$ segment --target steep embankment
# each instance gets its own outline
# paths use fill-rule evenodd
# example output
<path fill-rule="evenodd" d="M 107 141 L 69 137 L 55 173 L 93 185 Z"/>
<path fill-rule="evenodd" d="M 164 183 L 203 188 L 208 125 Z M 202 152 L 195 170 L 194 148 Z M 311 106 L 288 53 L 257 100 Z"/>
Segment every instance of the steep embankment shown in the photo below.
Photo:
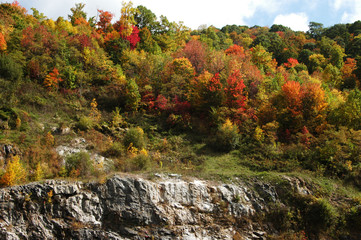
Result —
<path fill-rule="evenodd" d="M 223 184 L 197 180 L 181 180 L 178 175 L 166 176 L 159 175 L 151 181 L 140 177 L 127 177 L 115 176 L 109 179 L 104 183 L 87 183 L 52 180 L 8 188 L 0 190 L 1 217 L 0 224 L 0 239 L 145 239 L 149 238 L 164 239 L 231 239 L 235 236 L 242 236 L 246 239 L 265 239 L 267 234 L 271 234 L 272 230 L 252 220 L 256 215 L 267 211 L 269 203 L 278 201 L 277 193 L 272 185 L 256 183 L 252 188 L 241 183 L 233 184 Z"/>

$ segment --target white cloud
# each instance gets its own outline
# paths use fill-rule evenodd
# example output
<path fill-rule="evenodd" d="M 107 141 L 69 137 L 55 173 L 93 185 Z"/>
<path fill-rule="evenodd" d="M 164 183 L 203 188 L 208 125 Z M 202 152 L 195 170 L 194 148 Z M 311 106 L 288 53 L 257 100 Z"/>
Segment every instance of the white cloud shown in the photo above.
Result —
<path fill-rule="evenodd" d="M 347 0 L 346 1 L 340 0 L 336 0 L 332 3 L 331 1 L 331 6 L 332 6 L 334 10 L 338 11 L 341 7 Z"/>
<path fill-rule="evenodd" d="M 331 0 L 331 5 L 333 8 L 333 9 L 337 11 L 341 9 L 342 8 L 346 7 L 349 8 L 355 4 L 358 0 L 335 0 L 332 2 Z"/>
<path fill-rule="evenodd" d="M 247 25 L 247 19 L 252 17 L 259 11 L 263 11 L 267 13 L 275 13 L 280 7 L 281 3 L 287 0 L 278 1 L 276 0 L 241 0 L 243 1 L 225 0 L 221 1 L 217 0 L 183 0 L 177 4 L 176 2 L 167 0 L 133 0 L 134 5 L 144 5 L 158 15 L 158 16 L 163 15 L 167 16 L 170 20 L 178 22 L 179 21 L 184 21 L 185 25 L 193 29 L 197 29 L 201 24 L 213 25 L 217 27 L 222 27 L 228 24 Z"/>
<path fill-rule="evenodd" d="M 361 20 L 361 5 L 358 9 L 358 11 L 353 11 L 352 13 L 344 12 L 343 16 L 342 14 L 342 20 L 340 20 L 344 23 L 352 23 L 358 20 Z"/>
<path fill-rule="evenodd" d="M 333 5 L 332 5 L 335 11 L 343 11 L 343 14 L 341 20 L 344 23 L 351 23 L 361 19 L 361 1 L 359 0 L 334 0 Z"/>
<path fill-rule="evenodd" d="M 293 30 L 298 31 L 306 31 L 309 29 L 308 24 L 309 24 L 308 17 L 305 13 L 293 13 L 289 14 L 281 14 L 277 16 L 276 17 L 273 23 L 274 24 L 280 24 L 289 27 Z"/>
<path fill-rule="evenodd" d="M 358 20 L 361 20 L 361 2 L 359 1 L 355 1 L 353 4 L 352 10 L 348 12 L 347 11 L 343 13 L 342 20 L 342 22 L 347 23 L 352 23 Z"/>

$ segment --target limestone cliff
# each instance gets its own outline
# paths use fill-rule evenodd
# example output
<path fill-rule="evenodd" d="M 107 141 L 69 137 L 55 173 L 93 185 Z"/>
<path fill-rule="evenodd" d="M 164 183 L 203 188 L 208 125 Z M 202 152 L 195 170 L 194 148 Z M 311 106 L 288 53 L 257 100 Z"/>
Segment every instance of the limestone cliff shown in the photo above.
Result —
<path fill-rule="evenodd" d="M 266 201 L 275 201 L 277 197 L 275 191 L 269 185 L 257 185 L 261 191 L 252 190 L 243 184 L 223 184 L 197 180 L 183 180 L 176 176 L 171 177 L 159 176 L 152 180 L 132 176 L 122 177 L 117 175 L 110 178 L 104 183 L 87 183 L 52 180 L 7 188 L 0 190 L 0 239 L 232 239 L 235 235 L 245 239 L 264 239 L 266 229 L 248 220 L 258 212 L 266 211 Z"/>

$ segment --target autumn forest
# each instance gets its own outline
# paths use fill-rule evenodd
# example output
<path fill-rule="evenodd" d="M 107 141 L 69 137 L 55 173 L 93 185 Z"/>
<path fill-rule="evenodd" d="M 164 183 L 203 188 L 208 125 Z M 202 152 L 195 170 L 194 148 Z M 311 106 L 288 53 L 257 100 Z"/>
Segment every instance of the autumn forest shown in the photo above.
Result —
<path fill-rule="evenodd" d="M 157 16 L 144 6 L 133 6 L 131 2 L 123 4 L 120 20 L 107 10 L 98 10 L 98 15 L 93 17 L 84 12 L 84 4 L 77 4 L 69 10 L 68 18 L 49 19 L 33 7 L 32 14 L 15 2 L 0 4 L 0 146 L 11 146 L 12 151 L 4 152 L 0 161 L 1 185 L 6 186 L 49 178 L 102 178 L 113 172 L 153 172 L 170 171 L 210 178 L 215 177 L 225 178 L 242 175 L 253 176 L 266 172 L 274 174 L 297 173 L 317 179 L 328 179 L 361 190 L 361 21 L 325 27 L 321 23 L 310 22 L 308 32 L 297 32 L 279 24 L 270 27 L 226 25 L 220 29 L 211 26 L 202 26 L 193 31 L 181 23 L 170 22 L 166 16 Z M 75 138 L 86 139 L 87 150 L 62 158 L 56 148 L 69 144 Z M 94 162 L 90 153 L 96 153 L 106 158 L 104 162 Z M 361 210 L 354 215 L 361 217 Z"/>

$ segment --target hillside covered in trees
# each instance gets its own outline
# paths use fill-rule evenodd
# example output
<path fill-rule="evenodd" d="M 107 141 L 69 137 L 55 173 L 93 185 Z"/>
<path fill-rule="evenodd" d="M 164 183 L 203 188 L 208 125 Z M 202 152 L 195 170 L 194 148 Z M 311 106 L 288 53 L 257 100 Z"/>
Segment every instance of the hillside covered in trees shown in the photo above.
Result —
<path fill-rule="evenodd" d="M 329 181 L 350 187 L 360 194 L 361 178 L 361 21 L 327 27 L 315 22 L 310 23 L 308 32 L 296 32 L 282 25 L 268 27 L 227 25 L 220 29 L 210 26 L 193 31 L 180 23 L 171 22 L 164 16 L 157 16 L 144 6 L 134 7 L 131 2 L 123 5 L 120 19 L 115 19 L 106 9 L 98 11 L 98 17 L 89 17 L 83 10 L 85 4 L 77 4 L 70 9 L 68 19 L 59 17 L 56 21 L 48 18 L 34 8 L 31 14 L 15 2 L 0 4 L 0 145 L 13 150 L 2 150 L 0 165 L 1 184 L 5 186 L 42 179 L 63 177 L 80 178 L 102 177 L 113 171 L 170 171 L 206 177 L 257 176 L 265 171 L 273 174 L 296 173 Z M 354 197 L 348 204 L 349 214 L 338 222 L 328 222 L 320 227 L 321 231 L 336 231 L 337 226 L 350 222 L 349 226 L 360 229 L 361 208 L 351 208 L 360 204 L 360 197 Z M 79 137 L 87 141 L 87 152 L 73 153 L 64 160 L 56 149 Z M 89 151 L 109 159 L 107 164 L 92 162 Z M 333 190 L 317 197 L 332 195 Z"/>

